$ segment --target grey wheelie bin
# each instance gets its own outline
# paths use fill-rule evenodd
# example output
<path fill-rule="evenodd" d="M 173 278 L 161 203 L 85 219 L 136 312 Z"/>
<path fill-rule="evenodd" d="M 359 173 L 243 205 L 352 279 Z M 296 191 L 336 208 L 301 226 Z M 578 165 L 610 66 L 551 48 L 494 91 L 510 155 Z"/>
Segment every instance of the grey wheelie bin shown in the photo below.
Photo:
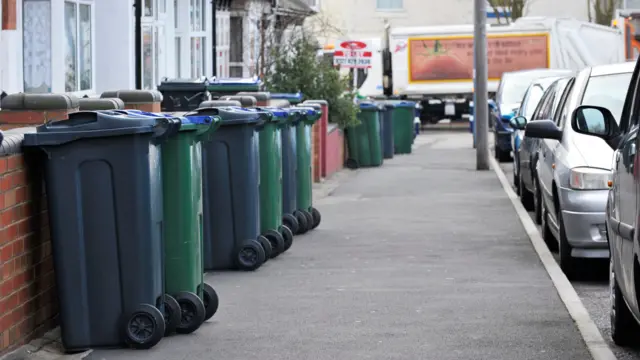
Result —
<path fill-rule="evenodd" d="M 41 148 L 45 152 L 44 163 L 55 273 L 59 299 L 62 342 L 67 351 L 80 351 L 95 347 L 107 347 L 125 344 L 138 348 L 150 348 L 161 340 L 165 331 L 163 296 L 163 251 L 162 236 L 163 208 L 160 145 L 179 130 L 180 122 L 176 118 L 130 116 L 111 111 L 93 112 L 70 113 L 68 120 L 47 123 L 36 128 L 36 132 L 24 134 L 24 146 Z"/>
<path fill-rule="evenodd" d="M 221 117 L 222 121 L 219 129 L 201 142 L 202 152 L 203 204 L 203 222 L 204 234 L 203 238 L 204 270 L 241 269 L 239 270 L 256 270 L 267 260 L 266 252 L 271 250 L 269 241 L 260 235 L 259 174 L 260 167 L 258 149 L 259 145 L 257 128 L 265 123 L 272 116 L 266 112 L 251 111 L 237 107 L 212 107 L 197 109 L 185 115 L 186 117 L 204 115 Z"/>
<path fill-rule="evenodd" d="M 285 123 L 281 130 L 282 156 L 282 202 L 283 224 L 289 228 L 295 234 L 300 234 L 302 229 L 300 228 L 298 220 L 295 215 L 297 208 L 297 159 L 296 138 L 297 136 L 296 129 L 302 119 L 303 114 L 301 110 L 291 109 L 286 109 L 289 114 L 289 121 Z"/>
<path fill-rule="evenodd" d="M 395 105 L 390 102 L 384 102 L 384 101 L 380 103 L 383 108 L 381 113 L 380 120 L 380 125 L 383 159 L 390 159 L 394 157 L 394 130 L 393 117 Z"/>
<path fill-rule="evenodd" d="M 211 96 L 207 89 L 209 82 L 207 79 L 171 79 L 162 81 L 157 88 L 162 95 L 161 109 L 168 112 L 189 111 L 195 109 L 202 101 L 210 100 Z"/>

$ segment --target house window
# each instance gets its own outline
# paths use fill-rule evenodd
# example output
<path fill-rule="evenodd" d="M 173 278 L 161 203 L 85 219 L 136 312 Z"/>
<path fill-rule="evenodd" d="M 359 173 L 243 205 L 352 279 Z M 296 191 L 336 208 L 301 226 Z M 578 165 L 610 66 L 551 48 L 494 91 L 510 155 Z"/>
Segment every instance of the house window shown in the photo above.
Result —
<path fill-rule="evenodd" d="M 391 10 L 402 10 L 403 8 L 403 0 L 376 0 L 377 11 L 378 10 L 384 10 L 382 11 Z"/>
<path fill-rule="evenodd" d="M 51 65 L 52 59 L 51 36 L 51 5 L 50 0 L 24 0 L 23 7 L 23 56 L 24 92 L 29 93 L 47 93 L 52 91 L 52 78 Z"/>
<path fill-rule="evenodd" d="M 239 16 L 232 16 L 230 19 L 230 38 L 231 36 L 229 47 L 229 65 L 230 77 L 242 77 L 244 66 L 243 62 L 244 48 L 244 35 L 243 18 Z"/>
<path fill-rule="evenodd" d="M 79 1 L 66 1 L 64 9 L 65 21 L 65 62 L 66 66 L 65 73 L 65 91 L 70 92 L 90 90 L 92 86 L 93 73 L 92 68 L 93 61 L 92 54 L 92 9 L 90 4 Z"/>
<path fill-rule="evenodd" d="M 206 34 L 206 0 L 190 0 L 190 34 L 191 56 L 191 78 L 195 79 L 205 76 L 206 50 L 205 42 Z"/>
<path fill-rule="evenodd" d="M 166 5 L 165 0 L 144 0 L 144 15 L 142 18 L 142 50 L 143 54 L 142 75 L 142 83 L 143 89 L 154 89 L 165 74 L 163 70 L 165 65 L 164 56 Z"/>

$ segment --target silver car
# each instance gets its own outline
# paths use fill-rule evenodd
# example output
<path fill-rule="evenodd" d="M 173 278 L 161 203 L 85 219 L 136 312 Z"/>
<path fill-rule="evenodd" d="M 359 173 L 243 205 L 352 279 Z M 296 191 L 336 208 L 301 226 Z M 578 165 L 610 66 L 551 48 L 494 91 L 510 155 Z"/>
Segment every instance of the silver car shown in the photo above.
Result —
<path fill-rule="evenodd" d="M 575 258 L 608 258 L 609 254 L 605 231 L 605 213 L 613 160 L 613 150 L 604 140 L 575 132 L 568 122 L 574 109 L 581 105 L 594 105 L 608 108 L 619 121 L 635 63 L 627 63 L 595 66 L 582 70 L 571 84 L 563 99 L 556 117 L 553 121 L 536 121 L 528 123 L 525 130 L 525 137 L 543 138 L 540 144 L 536 169 L 542 199 L 542 225 L 544 239 L 551 245 L 557 243 L 561 267 L 567 276 L 571 277 L 575 272 Z"/>

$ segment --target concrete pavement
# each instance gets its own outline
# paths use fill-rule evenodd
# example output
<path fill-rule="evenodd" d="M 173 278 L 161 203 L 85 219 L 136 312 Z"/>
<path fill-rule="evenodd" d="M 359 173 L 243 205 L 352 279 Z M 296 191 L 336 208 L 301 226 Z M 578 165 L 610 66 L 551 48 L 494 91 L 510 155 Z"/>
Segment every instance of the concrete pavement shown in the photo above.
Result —
<path fill-rule="evenodd" d="M 207 275 L 207 280 L 221 295 L 220 309 L 213 319 L 193 335 L 169 337 L 149 351 L 115 350 L 96 350 L 86 358 L 96 360 L 135 359 L 171 360 L 186 359 L 263 360 L 409 359 L 460 360 L 591 359 L 586 346 L 536 254 L 494 172 L 475 172 L 475 156 L 467 133 L 428 135 L 413 155 L 396 157 L 379 168 L 354 172 L 315 204 L 322 211 L 323 221 L 318 229 L 297 239 L 289 253 L 270 262 L 254 273 L 225 272 Z"/>

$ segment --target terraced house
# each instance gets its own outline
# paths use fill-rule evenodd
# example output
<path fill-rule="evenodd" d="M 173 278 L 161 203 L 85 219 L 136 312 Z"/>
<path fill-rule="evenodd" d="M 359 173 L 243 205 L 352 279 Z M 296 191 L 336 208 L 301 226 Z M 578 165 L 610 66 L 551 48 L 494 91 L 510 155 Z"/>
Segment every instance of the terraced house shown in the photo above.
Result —
<path fill-rule="evenodd" d="M 260 31 L 274 31 L 279 24 L 289 24 L 283 18 L 305 16 L 314 12 L 315 0 L 3 0 L 0 12 L 2 21 L 0 33 L 0 90 L 7 92 L 66 92 L 81 95 L 89 95 L 112 89 L 136 88 L 136 76 L 142 77 L 142 87 L 146 89 L 154 88 L 165 78 L 230 77 L 248 77 L 256 74 L 256 63 L 259 51 Z M 137 75 L 135 66 L 136 42 L 136 1 L 141 4 L 141 39 L 142 67 Z"/>

